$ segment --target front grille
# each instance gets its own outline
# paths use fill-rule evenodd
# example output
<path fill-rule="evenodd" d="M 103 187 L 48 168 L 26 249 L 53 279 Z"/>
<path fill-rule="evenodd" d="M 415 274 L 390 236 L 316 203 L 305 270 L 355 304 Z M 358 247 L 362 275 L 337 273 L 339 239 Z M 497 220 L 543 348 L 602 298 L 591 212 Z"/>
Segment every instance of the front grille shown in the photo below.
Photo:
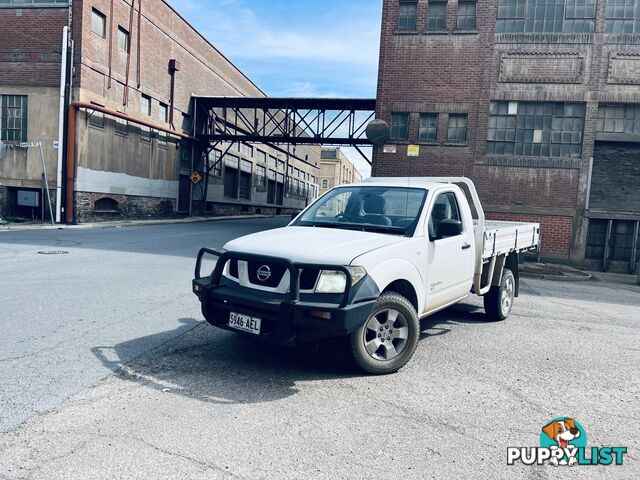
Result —
<path fill-rule="evenodd" d="M 318 269 L 305 269 L 301 271 L 300 280 L 300 290 L 314 290 L 315 286 L 318 276 L 320 272 Z"/>
<path fill-rule="evenodd" d="M 249 280 L 252 284 L 272 288 L 278 287 L 287 269 L 287 267 L 283 265 L 258 262 L 248 262 L 248 268 Z M 269 272 L 268 278 L 266 278 L 265 272 Z"/>

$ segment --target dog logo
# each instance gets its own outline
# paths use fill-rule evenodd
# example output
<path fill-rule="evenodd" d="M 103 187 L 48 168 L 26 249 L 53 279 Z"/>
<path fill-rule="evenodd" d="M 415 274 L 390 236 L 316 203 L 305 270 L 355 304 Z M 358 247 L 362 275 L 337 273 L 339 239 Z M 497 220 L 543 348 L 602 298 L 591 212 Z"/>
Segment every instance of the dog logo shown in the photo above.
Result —
<path fill-rule="evenodd" d="M 259 281 L 264 282 L 268 281 L 271 277 L 272 274 L 271 269 L 268 265 L 264 265 L 260 267 L 259 267 L 256 273 L 256 275 Z"/>
<path fill-rule="evenodd" d="M 616 466 L 623 465 L 625 455 L 627 455 L 628 448 L 622 446 L 606 447 L 592 446 L 587 449 L 587 433 L 581 424 L 573 418 L 565 417 L 560 417 L 554 419 L 543 426 L 539 438 L 540 447 L 507 446 L 507 465 L 513 465 L 519 463 L 526 465 L 539 465 L 565 466 L 572 467 L 578 465 L 597 465 Z"/>
<path fill-rule="evenodd" d="M 577 448 L 586 445 L 586 435 L 583 428 L 573 418 L 559 418 L 550 422 L 542 428 L 541 441 L 541 446 L 549 448 L 554 446 L 567 453 L 560 460 L 556 457 L 550 458 L 550 463 L 555 466 L 562 465 L 574 466 L 577 461 L 575 453 Z"/>

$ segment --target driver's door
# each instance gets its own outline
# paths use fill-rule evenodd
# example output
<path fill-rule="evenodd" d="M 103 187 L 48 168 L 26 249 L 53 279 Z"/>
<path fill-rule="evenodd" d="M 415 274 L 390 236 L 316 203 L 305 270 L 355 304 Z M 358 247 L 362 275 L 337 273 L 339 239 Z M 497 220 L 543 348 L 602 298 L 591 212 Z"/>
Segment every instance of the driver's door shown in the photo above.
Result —
<path fill-rule="evenodd" d="M 451 191 L 438 194 L 429 214 L 427 241 L 427 283 L 426 287 L 427 297 L 427 310 L 432 311 L 456 301 L 468 294 L 473 277 L 473 226 L 471 221 L 462 214 L 460 204 L 465 199 L 458 199 L 456 192 Z M 457 220 L 463 222 L 463 232 L 459 235 L 446 238 L 438 238 L 438 226 L 442 220 Z"/>

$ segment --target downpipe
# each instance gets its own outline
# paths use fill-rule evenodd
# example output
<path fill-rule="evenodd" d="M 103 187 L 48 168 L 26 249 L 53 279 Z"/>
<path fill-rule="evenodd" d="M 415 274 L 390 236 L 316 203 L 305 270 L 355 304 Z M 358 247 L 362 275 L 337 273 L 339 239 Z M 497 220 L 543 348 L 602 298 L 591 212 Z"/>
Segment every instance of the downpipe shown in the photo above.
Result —
<path fill-rule="evenodd" d="M 63 28 L 62 51 L 62 55 L 60 85 L 58 139 L 56 190 L 56 204 L 55 223 L 61 223 L 62 199 L 62 186 L 63 164 L 64 127 L 66 77 L 67 72 L 69 33 L 70 29 L 67 25 Z"/>

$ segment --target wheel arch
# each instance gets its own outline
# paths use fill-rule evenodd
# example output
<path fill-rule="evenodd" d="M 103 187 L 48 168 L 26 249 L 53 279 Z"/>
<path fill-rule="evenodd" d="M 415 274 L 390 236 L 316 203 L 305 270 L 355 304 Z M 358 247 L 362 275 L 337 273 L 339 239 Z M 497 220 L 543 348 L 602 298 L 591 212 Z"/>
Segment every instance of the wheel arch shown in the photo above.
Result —
<path fill-rule="evenodd" d="M 418 300 L 418 296 L 416 291 L 412 284 L 407 280 L 403 279 L 399 279 L 392 282 L 388 285 L 382 290 L 381 295 L 385 293 L 393 292 L 401 295 L 407 299 L 412 305 L 415 309 L 418 314 L 420 313 L 420 306 Z"/>

